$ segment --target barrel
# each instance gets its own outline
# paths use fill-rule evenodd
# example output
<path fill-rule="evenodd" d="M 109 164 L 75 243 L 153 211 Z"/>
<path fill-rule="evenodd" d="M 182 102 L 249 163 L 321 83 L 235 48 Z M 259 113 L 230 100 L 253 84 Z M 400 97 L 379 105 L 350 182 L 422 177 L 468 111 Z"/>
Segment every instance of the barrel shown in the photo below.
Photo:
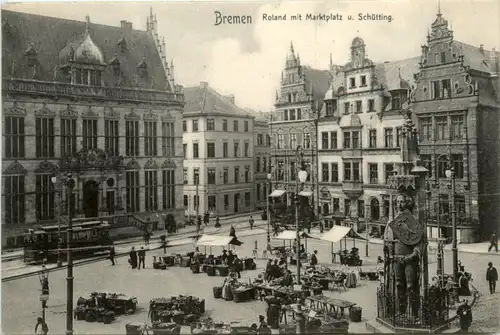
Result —
<path fill-rule="evenodd" d="M 215 267 L 211 266 L 207 266 L 206 268 L 206 272 L 208 276 L 215 276 Z"/>
<path fill-rule="evenodd" d="M 112 323 L 112 322 L 114 318 L 114 312 L 110 311 L 104 313 L 103 318 L 103 320 L 102 318 L 104 324 L 108 324 Z"/>
<path fill-rule="evenodd" d="M 267 313 L 267 317 L 268 323 L 272 330 L 273 329 L 279 329 L 280 306 L 276 305 L 273 304 L 268 307 Z"/>
<path fill-rule="evenodd" d="M 349 311 L 350 317 L 350 321 L 353 322 L 361 322 L 362 316 L 362 309 L 361 307 L 353 306 L 355 307 L 351 307 Z"/>
<path fill-rule="evenodd" d="M 200 267 L 198 263 L 195 263 L 190 265 L 190 268 L 193 274 L 199 274 L 200 272 Z"/>
<path fill-rule="evenodd" d="M 219 276 L 224 277 L 228 276 L 229 272 L 229 267 L 222 266 L 217 268 L 219 273 Z"/>
<path fill-rule="evenodd" d="M 220 299 L 222 296 L 222 287 L 213 287 L 213 295 L 215 299 Z"/>

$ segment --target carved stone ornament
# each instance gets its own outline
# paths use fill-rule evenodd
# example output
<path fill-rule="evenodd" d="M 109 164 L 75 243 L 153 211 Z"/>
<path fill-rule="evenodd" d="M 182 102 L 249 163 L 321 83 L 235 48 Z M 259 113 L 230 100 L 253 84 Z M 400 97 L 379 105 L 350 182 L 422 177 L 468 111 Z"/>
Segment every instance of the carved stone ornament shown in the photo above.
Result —
<path fill-rule="evenodd" d="M 158 115 L 152 112 L 152 110 L 150 110 L 145 114 L 143 116 L 143 120 L 146 121 L 157 121 L 158 119 Z"/>
<path fill-rule="evenodd" d="M 140 120 L 140 116 L 137 114 L 135 112 L 132 108 L 131 110 L 125 117 L 125 119 L 130 120 Z"/>
<path fill-rule="evenodd" d="M 169 159 L 168 159 L 163 162 L 162 169 L 175 169 L 177 166 L 173 160 Z"/>
<path fill-rule="evenodd" d="M 138 162 L 134 159 L 133 159 L 127 163 L 126 168 L 128 170 L 140 170 L 141 168 Z"/>
<path fill-rule="evenodd" d="M 155 170 L 159 169 L 158 168 L 158 166 L 155 160 L 151 158 L 145 163 L 144 168 L 144 169 Z"/>
<path fill-rule="evenodd" d="M 17 104 L 17 102 L 14 102 L 13 106 L 10 108 L 8 108 L 3 111 L 4 115 L 11 115 L 22 116 L 26 116 L 26 109 L 20 108 Z"/>
<path fill-rule="evenodd" d="M 56 115 L 55 111 L 50 110 L 46 105 L 45 103 L 44 103 L 41 109 L 35 111 L 35 116 L 40 117 L 55 117 Z"/>
<path fill-rule="evenodd" d="M 27 173 L 26 169 L 17 161 L 15 161 L 12 163 L 2 171 L 3 176 L 8 175 L 26 175 Z"/>
<path fill-rule="evenodd" d="M 99 118 L 99 115 L 96 111 L 95 113 L 92 109 L 92 106 L 89 106 L 86 112 L 85 111 L 82 115 L 83 118 Z"/>
<path fill-rule="evenodd" d="M 71 156 L 67 157 L 63 157 L 61 160 L 61 170 L 71 169 L 76 170 L 96 169 L 107 170 L 111 169 L 115 170 L 119 169 L 123 167 L 123 156 L 114 156 L 108 155 L 105 151 L 101 149 L 96 148 L 94 149 L 86 150 L 84 149 L 78 152 Z"/>
<path fill-rule="evenodd" d="M 57 173 L 59 169 L 58 166 L 48 161 L 42 161 L 39 165 L 35 172 L 40 174 L 43 173 L 49 173 L 53 174 Z"/>
<path fill-rule="evenodd" d="M 104 117 L 108 119 L 118 119 L 120 118 L 120 114 L 117 112 L 111 107 L 105 107 L 104 112 Z"/>
<path fill-rule="evenodd" d="M 172 116 L 171 112 L 167 111 L 169 112 L 164 113 L 166 114 L 162 116 L 162 121 L 173 121 L 176 119 Z"/>
<path fill-rule="evenodd" d="M 329 191 L 326 187 L 323 187 L 320 192 L 320 194 L 321 198 L 325 198 L 330 199 L 331 197 L 331 195 Z"/>
<path fill-rule="evenodd" d="M 67 105 L 66 109 L 60 111 L 60 117 L 63 118 L 77 118 L 78 116 L 78 112 L 75 110 L 69 105 Z"/>
<path fill-rule="evenodd" d="M 411 246 L 418 244 L 421 240 L 423 236 L 423 231 L 422 227 L 417 219 L 413 216 L 409 210 L 405 210 L 405 211 L 399 214 L 393 221 L 388 224 L 392 231 L 393 237 L 401 242 L 406 245 Z"/>

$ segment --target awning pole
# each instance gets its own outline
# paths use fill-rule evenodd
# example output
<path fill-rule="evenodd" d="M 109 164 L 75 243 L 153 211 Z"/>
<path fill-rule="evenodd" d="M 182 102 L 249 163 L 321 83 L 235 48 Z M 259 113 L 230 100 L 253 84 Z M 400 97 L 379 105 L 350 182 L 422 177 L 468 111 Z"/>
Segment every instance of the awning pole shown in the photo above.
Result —
<path fill-rule="evenodd" d="M 308 247 L 307 240 L 307 236 L 305 239 L 304 237 L 305 243 L 305 248 L 307 254 Z"/>

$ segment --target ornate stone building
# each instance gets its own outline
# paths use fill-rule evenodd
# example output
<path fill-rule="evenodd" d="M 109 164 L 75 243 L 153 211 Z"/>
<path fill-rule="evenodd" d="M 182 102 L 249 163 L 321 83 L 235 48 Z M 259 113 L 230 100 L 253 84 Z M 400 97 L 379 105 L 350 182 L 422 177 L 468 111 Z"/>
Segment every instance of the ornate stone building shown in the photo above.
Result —
<path fill-rule="evenodd" d="M 254 137 L 255 177 L 254 189 L 255 197 L 255 209 L 266 209 L 267 204 L 266 201 L 270 188 L 270 182 L 268 179 L 268 175 L 269 153 L 270 145 L 269 125 L 268 125 L 270 113 L 254 113 L 255 117 L 254 124 Z"/>
<path fill-rule="evenodd" d="M 391 192 L 388 186 L 388 179 L 395 169 L 395 163 L 401 162 L 400 135 L 404 120 L 403 110 L 408 106 L 407 101 L 413 73 L 418 70 L 418 57 L 394 62 L 375 63 L 366 56 L 366 47 L 364 42 L 359 36 L 352 40 L 350 51 L 350 61 L 343 67 L 330 65 L 331 77 L 331 85 L 325 96 L 319 124 L 319 176 L 321 212 L 328 226 L 335 224 L 351 224 L 356 230 L 369 222 L 370 230 L 382 230 L 390 215 L 390 206 Z"/>
<path fill-rule="evenodd" d="M 184 102 L 183 88 L 175 83 L 173 65 L 167 63 L 164 41 L 158 38 L 156 17 L 151 13 L 148 18 L 146 31 L 133 29 L 132 24 L 124 20 L 119 27 L 91 23 L 89 17 L 83 22 L 3 10 L 2 17 L 3 170 L 2 174 L 3 192 L 2 231 L 3 241 L 13 244 L 21 240 L 16 239 L 25 229 L 57 222 L 60 213 L 61 222 L 65 223 L 67 211 L 71 208 L 77 218 L 131 214 L 141 221 L 146 213 L 155 222 L 157 217 L 172 215 L 179 224 L 185 218 L 182 206 L 182 170 L 183 166 L 181 125 Z M 69 200 L 63 183 L 67 172 L 71 172 L 76 182 L 73 198 Z"/>
<path fill-rule="evenodd" d="M 325 70 L 318 70 L 302 65 L 300 61 L 300 56 L 296 54 L 291 43 L 289 52 L 286 57 L 285 67 L 282 72 L 280 89 L 276 93 L 275 109 L 271 113 L 270 127 L 271 133 L 271 148 L 269 152 L 271 159 L 270 170 L 272 174 L 272 192 L 269 192 L 272 198 L 282 198 L 282 202 L 291 205 L 296 188 L 296 152 L 298 145 L 303 149 L 305 165 L 308 172 L 308 176 L 303 195 L 309 197 L 309 203 L 312 208 L 316 207 L 317 181 L 317 113 L 322 106 L 322 99 L 329 86 L 329 72 Z"/>
<path fill-rule="evenodd" d="M 450 166 L 454 168 L 456 187 L 455 199 L 458 218 L 457 222 L 459 239 L 464 242 L 470 242 L 489 237 L 492 232 L 498 232 L 500 219 L 500 102 L 499 53 L 494 50 L 488 51 L 482 46 L 476 47 L 455 40 L 446 20 L 439 11 L 427 38 L 427 44 L 422 46 L 422 53 L 414 90 L 411 95 L 412 109 L 419 129 L 420 139 L 420 158 L 429 171 L 430 187 L 430 236 L 437 237 L 439 226 L 443 237 L 451 237 L 450 181 L 446 176 L 445 172 Z"/>

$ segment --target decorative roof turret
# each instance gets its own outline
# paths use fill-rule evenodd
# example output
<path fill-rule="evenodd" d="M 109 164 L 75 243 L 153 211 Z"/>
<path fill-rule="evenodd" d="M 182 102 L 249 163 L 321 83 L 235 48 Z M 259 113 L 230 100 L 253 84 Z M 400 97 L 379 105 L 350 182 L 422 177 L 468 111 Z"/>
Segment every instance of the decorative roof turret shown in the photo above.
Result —
<path fill-rule="evenodd" d="M 85 34 L 82 41 L 80 42 L 74 50 L 74 56 L 73 58 L 75 62 L 82 63 L 92 64 L 105 65 L 104 56 L 101 50 L 93 41 L 90 35 L 90 19 L 88 15 L 86 17 L 86 27 Z"/>
<path fill-rule="evenodd" d="M 286 58 L 286 68 L 300 67 L 300 59 L 297 54 L 297 56 L 296 57 L 294 50 L 293 43 L 291 40 L 290 46 L 290 50 Z"/>
<path fill-rule="evenodd" d="M 441 12 L 440 3 L 438 5 L 438 13 L 437 13 L 435 21 L 432 23 L 431 28 L 431 32 L 428 36 L 428 42 L 433 42 L 431 41 L 439 40 L 450 37 L 454 37 L 452 32 L 448 27 L 448 22 L 443 16 Z"/>

